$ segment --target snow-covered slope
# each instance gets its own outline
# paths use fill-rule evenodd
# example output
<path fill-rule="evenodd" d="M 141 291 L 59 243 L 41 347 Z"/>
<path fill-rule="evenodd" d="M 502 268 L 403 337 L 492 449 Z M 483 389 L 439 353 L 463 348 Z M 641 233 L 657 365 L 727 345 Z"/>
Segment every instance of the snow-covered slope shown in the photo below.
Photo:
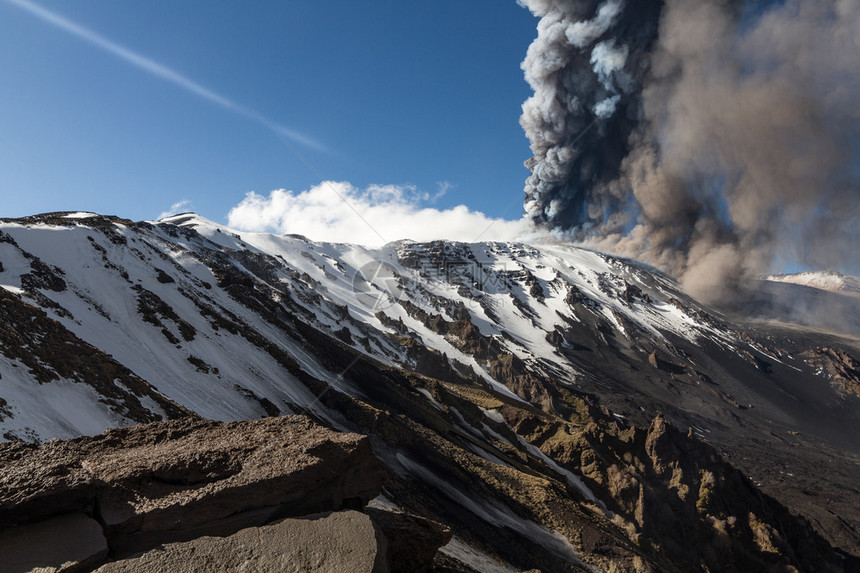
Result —
<path fill-rule="evenodd" d="M 194 215 L 179 215 L 155 224 L 135 223 L 74 212 L 1 224 L 0 286 L 38 306 L 77 337 L 108 354 L 143 379 L 152 382 L 165 397 L 204 416 L 217 419 L 240 419 L 271 412 L 315 408 L 315 396 L 298 383 L 281 357 L 288 356 L 304 371 L 339 388 L 341 381 L 306 350 L 304 342 L 260 318 L 258 308 L 231 295 L 231 286 L 244 285 L 301 318 L 302 322 L 350 342 L 360 351 L 396 365 L 414 368 L 417 360 L 391 334 L 399 328 L 427 348 L 444 354 L 459 368 L 470 369 L 500 392 L 516 395 L 490 372 L 490 364 L 470 351 L 469 344 L 455 333 L 438 331 L 439 321 L 472 323 L 478 345 L 487 344 L 522 361 L 527 367 L 572 386 L 579 385 L 579 369 L 546 338 L 586 319 L 627 341 L 638 330 L 664 344 L 668 335 L 726 345 L 738 342 L 736 335 L 687 301 L 672 280 L 642 268 L 592 252 L 564 246 L 535 247 L 516 244 L 392 244 L 375 250 L 347 244 L 313 243 L 301 237 L 237 233 Z M 79 427 L 27 426 L 27 435 L 46 438 L 84 433 L 129 419 L 118 412 L 103 412 Z M 10 431 L 12 420 L 39 419 L 42 406 L 15 392 L 5 392 L 8 413 L 2 427 Z M 71 384 L 69 399 L 92 403 L 91 389 Z M 26 370 L 8 365 L 2 374 L 22 385 Z M 60 393 L 63 380 L 51 381 Z"/>
<path fill-rule="evenodd" d="M 301 361 L 305 354 L 300 346 L 279 338 L 247 310 L 219 291 L 211 271 L 193 255 L 155 228 L 136 230 L 124 223 L 77 215 L 64 224 L 33 225 L 3 224 L 0 228 L 0 260 L 5 265 L 0 277 L 2 287 L 37 305 L 72 334 L 114 358 L 144 380 L 153 381 L 161 394 L 204 416 L 219 419 L 241 419 L 278 411 L 289 411 L 287 404 L 311 405 L 315 398 L 272 356 L 283 351 Z M 86 416 L 76 416 L 82 425 L 69 424 L 59 433 L 53 424 L 43 425 L 43 405 L 15 392 L 3 392 L 8 413 L 2 427 L 7 430 L 13 420 L 33 420 L 26 428 L 27 435 L 46 439 L 102 431 L 105 426 L 133 422 L 118 406 L 100 416 L 102 424 Z M 43 389 L 44 396 L 55 396 L 65 387 L 65 403 L 96 403 L 87 384 L 65 385 L 63 379 L 46 383 L 57 387 Z M 28 374 L 25 368 L 12 368 L 2 372 L 5 380 L 23 385 Z M 271 337 L 276 348 L 266 350 L 244 332 Z M 309 370 L 316 368 L 316 362 L 310 359 Z M 159 409 L 152 409 L 153 416 L 160 417 Z"/>
<path fill-rule="evenodd" d="M 580 449 L 611 432 L 624 442 L 629 423 L 647 427 L 658 413 L 720 449 L 767 486 L 786 491 L 779 475 L 790 459 L 793 474 L 813 476 L 824 457 L 851 460 L 860 446 L 849 436 L 860 429 L 860 377 L 849 354 L 799 340 L 790 341 L 734 324 L 688 297 L 671 278 L 643 265 L 566 245 L 500 243 L 396 242 L 380 248 L 313 242 L 301 236 L 239 233 L 190 213 L 154 222 L 137 222 L 87 213 L 55 213 L 0 222 L 0 435 L 5 439 L 41 440 L 95 433 L 106 427 L 192 414 L 232 421 L 289 412 L 305 413 L 336 427 L 370 432 L 393 481 L 387 494 L 399 504 L 460 507 L 452 518 L 518 532 L 499 555 L 544 555 L 547 563 L 578 563 L 565 539 L 583 541 L 562 525 L 638 512 L 619 501 L 620 491 L 592 466 Z M 562 514 L 546 513 L 532 497 L 533 479 L 544 480 L 536 491 L 565 505 L 571 496 L 580 501 Z M 839 507 L 821 507 L 822 519 L 853 518 Z M 646 534 L 641 525 L 618 517 L 616 525 Z M 430 503 L 407 484 L 417 481 L 432 494 Z M 847 493 L 833 501 L 849 508 L 855 500 Z M 477 480 L 488 485 L 467 504 Z M 555 550 L 539 549 L 541 540 L 555 539 Z M 834 468 L 829 475 L 841 484 L 843 474 Z"/>

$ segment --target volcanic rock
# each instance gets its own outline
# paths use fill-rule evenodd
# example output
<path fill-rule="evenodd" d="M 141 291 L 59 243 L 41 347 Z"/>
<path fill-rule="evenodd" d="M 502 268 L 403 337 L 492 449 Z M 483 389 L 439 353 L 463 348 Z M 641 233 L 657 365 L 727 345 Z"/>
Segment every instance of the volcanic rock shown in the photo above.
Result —
<path fill-rule="evenodd" d="M 227 537 L 201 537 L 191 541 L 167 544 L 133 558 L 106 564 L 96 571 L 100 573 L 148 573 L 154 571 L 180 571 L 191 573 L 254 571 L 260 573 L 297 573 L 301 572 L 334 573 L 348 571 L 356 573 L 387 573 L 384 538 L 378 539 L 376 528 L 368 516 L 356 511 L 343 511 L 329 514 L 320 514 L 298 519 L 285 519 L 267 526 L 244 529 Z"/>
<path fill-rule="evenodd" d="M 802 354 L 807 363 L 819 368 L 819 372 L 827 377 L 831 384 L 842 397 L 852 395 L 860 398 L 860 363 L 847 352 L 836 348 L 824 347 L 807 351 Z"/>
<path fill-rule="evenodd" d="M 423 573 L 431 571 L 434 556 L 439 548 L 451 541 L 452 533 L 450 528 L 440 523 L 409 514 L 388 511 L 368 506 L 364 511 L 369 515 L 373 522 L 383 533 L 388 545 L 388 563 L 391 571 L 409 571 L 413 573 Z"/>
<path fill-rule="evenodd" d="M 182 541 L 205 535 L 228 535 L 246 527 L 261 525 L 277 518 L 337 510 L 344 506 L 359 507 L 378 494 L 383 479 L 366 437 L 335 432 L 317 425 L 301 415 L 227 423 L 186 419 L 110 430 L 98 436 L 51 442 L 40 446 L 20 443 L 0 444 L 0 528 L 42 520 L 64 512 L 86 512 L 101 520 L 113 557 L 119 557 L 172 541 Z"/>

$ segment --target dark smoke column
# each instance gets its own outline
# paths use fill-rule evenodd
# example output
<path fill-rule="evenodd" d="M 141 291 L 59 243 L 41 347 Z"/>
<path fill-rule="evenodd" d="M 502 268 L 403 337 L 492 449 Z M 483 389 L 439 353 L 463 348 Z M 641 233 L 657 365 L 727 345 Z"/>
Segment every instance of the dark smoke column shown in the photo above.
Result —
<path fill-rule="evenodd" d="M 526 163 L 532 172 L 525 185 L 527 217 L 552 228 L 556 235 L 601 250 L 643 260 L 670 273 L 692 294 L 715 301 L 735 297 L 737 291 L 765 272 L 789 268 L 834 269 L 852 274 L 860 272 L 860 34 L 860 0 L 519 0 L 540 18 L 537 40 L 530 47 L 522 68 L 535 93 L 524 105 L 521 121 L 535 156 Z"/>
<path fill-rule="evenodd" d="M 648 68 L 649 54 L 656 40 L 663 0 L 518 0 L 540 18 L 537 39 L 533 42 L 522 65 L 527 80 L 536 93 L 524 103 L 521 121 L 535 156 L 525 163 L 532 175 L 526 180 L 524 208 L 533 221 L 579 236 L 592 227 L 604 223 L 609 216 L 624 207 L 625 199 L 606 192 L 606 185 L 618 178 L 622 162 L 629 152 L 629 137 L 642 119 L 642 87 Z"/>

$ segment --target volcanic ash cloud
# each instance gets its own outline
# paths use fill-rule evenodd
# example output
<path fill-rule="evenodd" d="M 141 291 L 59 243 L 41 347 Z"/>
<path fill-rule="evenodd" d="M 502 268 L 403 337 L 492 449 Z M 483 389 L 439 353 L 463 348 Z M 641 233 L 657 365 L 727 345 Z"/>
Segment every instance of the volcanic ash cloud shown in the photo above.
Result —
<path fill-rule="evenodd" d="M 520 0 L 539 18 L 538 37 L 530 47 L 522 68 L 535 94 L 524 104 L 521 120 L 535 156 L 526 163 L 532 172 L 525 185 L 527 217 L 562 237 L 651 262 L 674 274 L 694 294 L 717 299 L 746 275 L 765 272 L 774 265 L 803 264 L 818 267 L 836 266 L 854 273 L 860 268 L 858 215 L 860 184 L 860 0 L 785 1 L 781 3 L 704 0 L 606 0 Z"/>

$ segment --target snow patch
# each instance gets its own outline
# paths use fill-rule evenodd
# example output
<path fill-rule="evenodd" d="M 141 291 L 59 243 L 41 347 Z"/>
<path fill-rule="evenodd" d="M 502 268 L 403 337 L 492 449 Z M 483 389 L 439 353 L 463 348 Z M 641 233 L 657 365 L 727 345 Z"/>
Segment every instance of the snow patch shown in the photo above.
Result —
<path fill-rule="evenodd" d="M 439 549 L 441 552 L 459 561 L 475 570 L 484 573 L 517 573 L 518 569 L 505 562 L 498 559 L 476 548 L 469 545 L 458 537 L 454 536 L 448 544 Z"/>
<path fill-rule="evenodd" d="M 502 424 L 506 423 L 504 418 L 500 411 L 496 409 L 489 409 L 481 408 L 482 412 L 490 419 L 498 423 Z"/>
<path fill-rule="evenodd" d="M 62 218 L 69 219 L 85 219 L 99 216 L 98 214 L 89 212 L 73 212 L 75 213 L 70 213 L 63 216 Z"/>
<path fill-rule="evenodd" d="M 445 411 L 443 407 L 434 397 L 430 391 L 425 388 L 417 388 L 416 390 L 428 400 L 437 409 L 444 412 Z"/>

